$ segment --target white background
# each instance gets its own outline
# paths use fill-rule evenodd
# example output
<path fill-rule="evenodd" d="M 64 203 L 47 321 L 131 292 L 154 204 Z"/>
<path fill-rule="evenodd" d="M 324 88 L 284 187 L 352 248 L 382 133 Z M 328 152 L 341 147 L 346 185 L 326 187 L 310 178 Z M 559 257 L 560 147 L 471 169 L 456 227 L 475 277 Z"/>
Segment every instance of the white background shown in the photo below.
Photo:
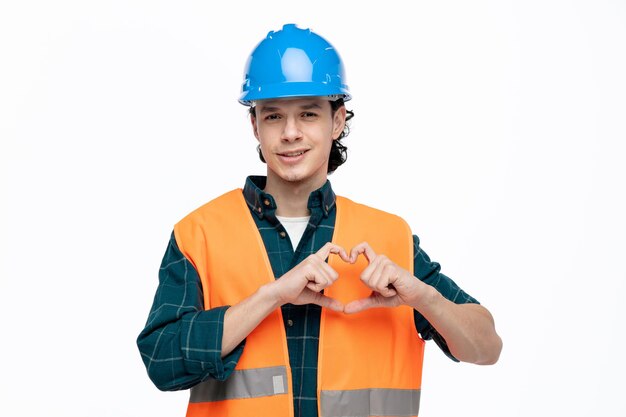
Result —
<path fill-rule="evenodd" d="M 275 2 L 67 1 L 3 1 L 0 7 L 0 297 L 1 341 L 0 416 L 183 416 L 188 392 L 161 393 L 149 381 L 134 340 L 145 323 L 156 285 L 158 268 L 174 223 L 191 210 L 227 190 L 242 186 L 247 174 L 263 174 L 244 107 L 237 103 L 244 64 L 253 47 L 270 31 L 292 22 L 320 33 L 332 42 L 344 58 L 356 116 L 346 143 L 350 150 L 348 162 L 330 177 L 336 192 L 406 217 L 430 256 L 441 263 L 444 271 L 491 310 L 505 345 L 499 364 L 489 367 L 452 363 L 430 342 L 426 352 L 421 416 L 625 416 L 624 388 L 626 243 L 624 141 L 626 137 L 626 3 L 622 1 L 452 1 L 386 2 L 370 9 L 356 1 Z"/>

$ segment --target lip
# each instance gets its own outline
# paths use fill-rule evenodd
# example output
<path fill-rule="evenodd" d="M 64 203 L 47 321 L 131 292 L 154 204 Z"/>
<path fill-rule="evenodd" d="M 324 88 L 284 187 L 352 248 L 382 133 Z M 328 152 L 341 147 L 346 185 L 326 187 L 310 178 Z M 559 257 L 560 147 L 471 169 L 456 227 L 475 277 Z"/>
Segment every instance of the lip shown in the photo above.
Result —
<path fill-rule="evenodd" d="M 299 162 L 303 159 L 305 155 L 310 149 L 295 149 L 276 153 L 280 160 L 288 164 L 294 164 Z"/>

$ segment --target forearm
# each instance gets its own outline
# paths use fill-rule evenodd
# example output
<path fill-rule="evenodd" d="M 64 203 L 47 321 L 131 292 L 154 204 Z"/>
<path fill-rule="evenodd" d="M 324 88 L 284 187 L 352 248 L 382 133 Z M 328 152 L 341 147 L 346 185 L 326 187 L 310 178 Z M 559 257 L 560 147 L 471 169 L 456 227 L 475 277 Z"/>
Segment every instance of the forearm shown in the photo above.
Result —
<path fill-rule="evenodd" d="M 224 316 L 228 306 L 218 307 L 205 310 L 203 300 L 203 291 L 199 277 L 194 267 L 180 251 L 172 234 L 159 271 L 159 283 L 146 324 L 137 338 L 137 344 L 150 379 L 160 390 L 171 390 L 186 389 L 208 378 L 223 380 L 227 378 L 233 370 L 243 350 L 243 346 L 232 349 L 230 356 L 222 358 L 221 349 Z"/>
<path fill-rule="evenodd" d="M 220 322 L 224 320 L 226 307 L 221 307 L 205 311 L 187 312 L 175 320 L 176 315 L 166 313 L 167 307 L 163 306 L 159 311 L 159 315 L 149 322 L 137 339 L 137 344 L 145 364 L 149 377 L 160 390 L 176 390 L 188 388 L 208 378 L 223 380 L 227 378 L 235 367 L 244 346 L 241 346 L 228 357 L 222 357 L 220 346 L 222 332 Z M 168 315 L 171 320 L 165 320 Z"/>
<path fill-rule="evenodd" d="M 224 333 L 222 345 L 222 355 L 227 354 L 250 333 L 274 310 L 287 303 L 299 305 L 308 304 L 314 304 L 343 313 L 344 305 L 340 302 L 324 295 L 320 292 L 337 280 L 339 276 L 325 261 L 331 253 L 339 256 L 346 262 L 351 262 L 344 249 L 332 243 L 328 242 L 314 254 L 310 255 L 298 265 L 276 280 L 261 287 L 252 295 L 233 306 L 227 311 L 224 323 Z"/>
<path fill-rule="evenodd" d="M 502 348 L 502 341 L 496 332 L 493 318 L 489 311 L 481 305 L 472 303 L 462 304 L 457 304 L 444 298 L 436 289 L 431 287 L 426 296 L 421 298 L 419 302 L 414 303 L 413 307 L 421 313 L 445 340 L 453 356 L 461 361 L 486 365 L 497 362 Z"/>
<path fill-rule="evenodd" d="M 257 291 L 247 298 L 229 308 L 225 313 L 222 340 L 222 357 L 226 356 L 246 338 L 270 313 L 281 305 L 274 293 L 271 290 L 272 283 L 259 288 Z"/>

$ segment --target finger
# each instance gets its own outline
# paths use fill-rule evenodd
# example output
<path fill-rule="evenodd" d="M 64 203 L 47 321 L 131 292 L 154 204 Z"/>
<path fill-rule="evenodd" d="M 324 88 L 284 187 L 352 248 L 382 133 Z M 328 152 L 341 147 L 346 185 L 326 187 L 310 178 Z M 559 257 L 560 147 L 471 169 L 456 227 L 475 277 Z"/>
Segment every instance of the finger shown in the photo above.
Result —
<path fill-rule="evenodd" d="M 338 245 L 331 242 L 327 242 L 322 248 L 316 252 L 316 255 L 325 261 L 331 253 L 337 254 L 346 262 L 350 262 L 350 259 L 347 254 L 344 248 Z"/>
<path fill-rule="evenodd" d="M 333 284 L 339 277 L 339 273 L 333 269 L 333 267 L 327 264 L 327 263 L 316 257 L 314 257 L 313 262 L 311 266 L 314 280 L 308 280 L 315 282 L 310 282 L 307 286 L 311 289 L 315 291 L 320 291 L 329 286 Z"/>
<path fill-rule="evenodd" d="M 327 263 L 323 261 L 319 261 L 318 268 L 322 270 L 324 272 L 324 276 L 329 279 L 331 283 L 335 281 L 339 276 L 338 272 L 331 266 Z"/>
<path fill-rule="evenodd" d="M 371 293 L 368 297 L 356 300 L 349 303 L 344 307 L 344 313 L 348 314 L 352 314 L 360 312 L 374 307 L 378 307 L 380 303 L 379 302 L 378 298 L 375 293 Z"/>
<path fill-rule="evenodd" d="M 362 242 L 356 246 L 351 250 L 350 257 L 350 263 L 354 263 L 360 254 L 364 254 L 367 259 L 369 263 L 373 262 L 376 257 L 376 254 L 369 244 L 366 242 Z"/>
<path fill-rule="evenodd" d="M 328 265 L 324 262 L 320 262 L 319 264 L 310 265 L 306 277 L 308 281 L 306 287 L 313 291 L 318 292 L 327 287 L 334 282 L 333 278 L 331 274 L 336 273 L 331 267 L 329 272 L 322 265 Z"/>
<path fill-rule="evenodd" d="M 371 308 L 388 307 L 392 307 L 398 305 L 397 298 L 383 298 L 378 294 L 373 292 L 369 297 L 353 301 L 344 306 L 344 313 L 348 314 L 352 314 L 360 312 Z"/>
<path fill-rule="evenodd" d="M 344 262 L 349 263 L 350 263 L 350 258 L 348 255 L 346 250 L 342 247 L 338 246 L 339 250 L 336 252 L 330 252 L 339 256 Z"/>
<path fill-rule="evenodd" d="M 361 280 L 371 289 L 379 293 L 385 297 L 391 297 L 396 295 L 397 293 L 392 284 L 393 275 L 396 273 L 395 265 L 384 255 L 379 255 L 363 272 L 361 275 Z"/>
<path fill-rule="evenodd" d="M 370 283 L 369 287 L 384 297 L 388 298 L 394 296 L 398 293 L 397 292 L 394 287 L 390 284 L 388 280 L 381 276 L 378 277 Z"/>
<path fill-rule="evenodd" d="M 383 257 L 378 256 L 364 269 L 360 276 L 363 283 L 369 287 L 374 290 L 376 289 L 376 284 L 381 273 L 381 262 L 383 259 Z"/>
<path fill-rule="evenodd" d="M 383 261 L 383 256 L 377 258 L 375 262 L 372 263 L 372 266 L 375 266 L 371 272 L 370 285 L 373 289 L 378 290 L 383 287 L 386 287 L 387 283 L 383 283 L 384 277 L 383 270 L 384 272 L 385 264 Z"/>
<path fill-rule="evenodd" d="M 397 279 L 398 271 L 394 264 L 387 260 L 382 266 L 380 270 L 379 280 L 377 283 L 376 287 L 381 294 L 386 297 L 391 297 L 397 294 L 397 292 L 393 284 Z"/>
<path fill-rule="evenodd" d="M 377 291 L 381 294 L 381 295 L 387 298 L 397 295 L 397 291 L 395 289 L 392 285 L 388 284 L 388 285 L 384 287 Z"/>
<path fill-rule="evenodd" d="M 370 286 L 370 282 L 377 265 L 375 264 L 369 264 L 362 272 L 360 275 L 360 278 L 363 283 L 369 287 Z"/>
<path fill-rule="evenodd" d="M 330 286 L 333 282 L 332 281 L 316 282 L 310 281 L 305 287 L 315 292 L 319 292 Z"/>
<path fill-rule="evenodd" d="M 339 312 L 343 312 L 345 306 L 341 302 L 335 299 L 322 294 L 316 291 L 312 296 L 311 303 L 321 306 L 321 307 L 330 309 Z"/>

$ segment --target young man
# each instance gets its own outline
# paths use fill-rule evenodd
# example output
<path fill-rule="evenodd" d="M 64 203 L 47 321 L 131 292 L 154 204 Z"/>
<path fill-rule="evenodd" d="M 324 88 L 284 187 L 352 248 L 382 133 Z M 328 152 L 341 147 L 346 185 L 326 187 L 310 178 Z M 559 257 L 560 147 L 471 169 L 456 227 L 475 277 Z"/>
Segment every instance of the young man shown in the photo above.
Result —
<path fill-rule="evenodd" d="M 176 224 L 160 270 L 160 281 L 148 321 L 137 342 L 150 377 L 160 390 L 191 389 L 188 416 L 417 416 L 419 406 L 424 340 L 431 339 L 452 359 L 480 364 L 496 363 L 502 345 L 489 312 L 442 273 L 419 246 L 419 240 L 400 217 L 335 196 L 327 176 L 345 161 L 346 149 L 339 141 L 349 132 L 345 122 L 353 115 L 343 105 L 350 97 L 340 56 L 328 41 L 311 31 L 287 24 L 279 31 L 270 33 L 256 47 L 248 60 L 240 102 L 250 107 L 251 123 L 261 159 L 267 163 L 267 177 L 248 177 L 243 189 L 232 190 L 194 211 Z"/>

